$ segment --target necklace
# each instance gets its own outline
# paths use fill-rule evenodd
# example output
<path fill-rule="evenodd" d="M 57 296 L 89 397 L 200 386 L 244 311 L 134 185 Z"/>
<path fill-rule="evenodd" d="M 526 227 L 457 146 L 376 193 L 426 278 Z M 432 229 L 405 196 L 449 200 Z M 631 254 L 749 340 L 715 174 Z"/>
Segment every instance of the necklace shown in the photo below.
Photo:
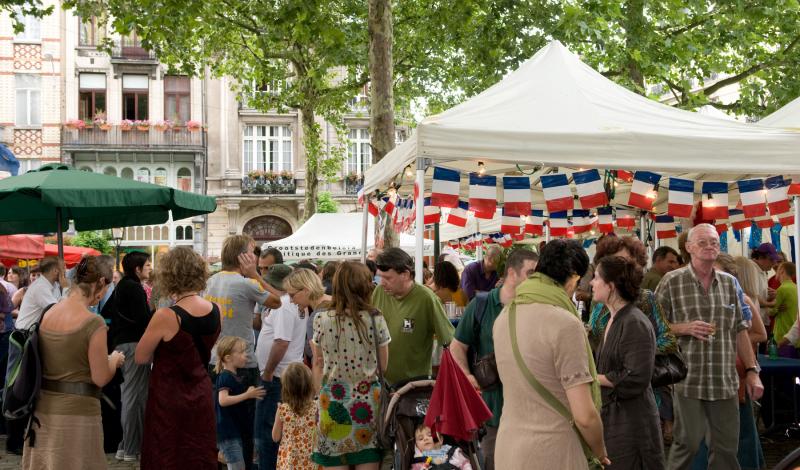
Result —
<path fill-rule="evenodd" d="M 176 305 L 178 303 L 182 300 L 186 298 L 194 296 L 199 294 L 196 293 L 192 293 L 183 296 L 179 298 L 175 301 Z"/>

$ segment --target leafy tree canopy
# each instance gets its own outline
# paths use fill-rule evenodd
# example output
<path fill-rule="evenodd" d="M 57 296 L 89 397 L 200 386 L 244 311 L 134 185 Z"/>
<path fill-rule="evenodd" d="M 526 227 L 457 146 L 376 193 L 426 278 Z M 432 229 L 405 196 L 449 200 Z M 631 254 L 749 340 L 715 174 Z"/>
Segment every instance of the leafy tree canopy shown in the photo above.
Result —
<path fill-rule="evenodd" d="M 54 9 L 52 5 L 44 8 L 41 0 L 0 0 L 0 14 L 4 11 L 8 12 L 10 16 L 13 26 L 14 33 L 20 33 L 24 30 L 24 25 L 21 21 L 23 16 L 29 15 L 41 18 L 52 13 Z"/>
<path fill-rule="evenodd" d="M 103 233 L 99 231 L 87 231 L 85 232 L 80 232 L 69 240 L 69 245 L 96 249 L 103 254 L 110 254 L 113 248 L 109 241 L 110 237 L 107 233 Z"/>
<path fill-rule="evenodd" d="M 318 199 L 317 210 L 318 213 L 337 213 L 339 208 L 339 204 L 332 197 L 331 193 L 323 191 L 319 193 Z"/>

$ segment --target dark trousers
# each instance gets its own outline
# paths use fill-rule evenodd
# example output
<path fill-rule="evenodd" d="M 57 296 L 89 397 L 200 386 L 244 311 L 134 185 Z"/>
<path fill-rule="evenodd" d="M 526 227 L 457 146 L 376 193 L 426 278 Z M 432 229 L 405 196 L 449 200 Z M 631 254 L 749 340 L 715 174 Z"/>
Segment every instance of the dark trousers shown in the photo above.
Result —
<path fill-rule="evenodd" d="M 272 438 L 272 431 L 276 416 L 278 404 L 281 402 L 281 382 L 279 377 L 273 377 L 272 381 L 268 382 L 261 380 L 261 384 L 266 392 L 264 398 L 256 403 L 255 424 L 255 439 L 258 456 L 258 466 L 259 470 L 275 470 L 277 462 L 279 443 L 274 442 Z"/>

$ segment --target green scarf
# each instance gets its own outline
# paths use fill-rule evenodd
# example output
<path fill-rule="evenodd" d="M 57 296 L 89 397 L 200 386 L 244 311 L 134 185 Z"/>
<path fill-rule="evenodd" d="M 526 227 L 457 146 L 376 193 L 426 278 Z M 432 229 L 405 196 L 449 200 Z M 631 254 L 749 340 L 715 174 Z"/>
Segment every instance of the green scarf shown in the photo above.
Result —
<path fill-rule="evenodd" d="M 563 287 L 550 277 L 541 273 L 537 273 L 522 283 L 516 288 L 516 295 L 510 306 L 514 309 L 516 305 L 538 303 L 551 305 L 565 309 L 580 319 L 579 314 Z M 596 367 L 591 348 L 587 337 L 585 342 L 590 371 L 593 381 L 590 385 L 593 401 L 599 411 L 602 405 L 600 386 L 597 376 Z"/>

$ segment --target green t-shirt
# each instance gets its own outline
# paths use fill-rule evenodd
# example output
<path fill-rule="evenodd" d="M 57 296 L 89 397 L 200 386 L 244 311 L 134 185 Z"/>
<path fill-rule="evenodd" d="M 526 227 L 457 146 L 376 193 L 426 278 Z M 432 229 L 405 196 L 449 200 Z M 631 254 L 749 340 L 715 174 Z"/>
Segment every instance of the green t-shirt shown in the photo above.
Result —
<path fill-rule="evenodd" d="M 455 332 L 454 338 L 464 344 L 476 348 L 477 356 L 481 357 L 494 352 L 493 327 L 495 320 L 500 314 L 503 308 L 499 298 L 500 288 L 495 288 L 489 292 L 486 304 L 486 309 L 481 320 L 479 339 L 474 337 L 473 325 L 476 312 L 476 296 L 467 306 Z M 498 428 L 503 405 L 503 394 L 502 383 L 488 391 L 481 392 L 485 402 L 493 414 L 492 418 L 486 424 Z"/>
<path fill-rule="evenodd" d="M 382 312 L 387 324 L 392 340 L 389 344 L 389 357 L 385 378 L 391 384 L 407 379 L 431 374 L 432 368 L 433 337 L 436 336 L 440 344 L 449 344 L 452 340 L 454 328 L 448 319 L 440 300 L 431 289 L 416 283 L 411 291 L 402 299 L 398 299 L 386 293 L 382 286 L 375 287 L 372 297 L 373 306 Z"/>
<path fill-rule="evenodd" d="M 774 321 L 773 334 L 776 342 L 780 342 L 796 320 L 798 319 L 798 306 L 797 285 L 790 281 L 784 281 L 776 291 L 775 305 L 770 309 L 769 314 L 773 317 Z"/>

